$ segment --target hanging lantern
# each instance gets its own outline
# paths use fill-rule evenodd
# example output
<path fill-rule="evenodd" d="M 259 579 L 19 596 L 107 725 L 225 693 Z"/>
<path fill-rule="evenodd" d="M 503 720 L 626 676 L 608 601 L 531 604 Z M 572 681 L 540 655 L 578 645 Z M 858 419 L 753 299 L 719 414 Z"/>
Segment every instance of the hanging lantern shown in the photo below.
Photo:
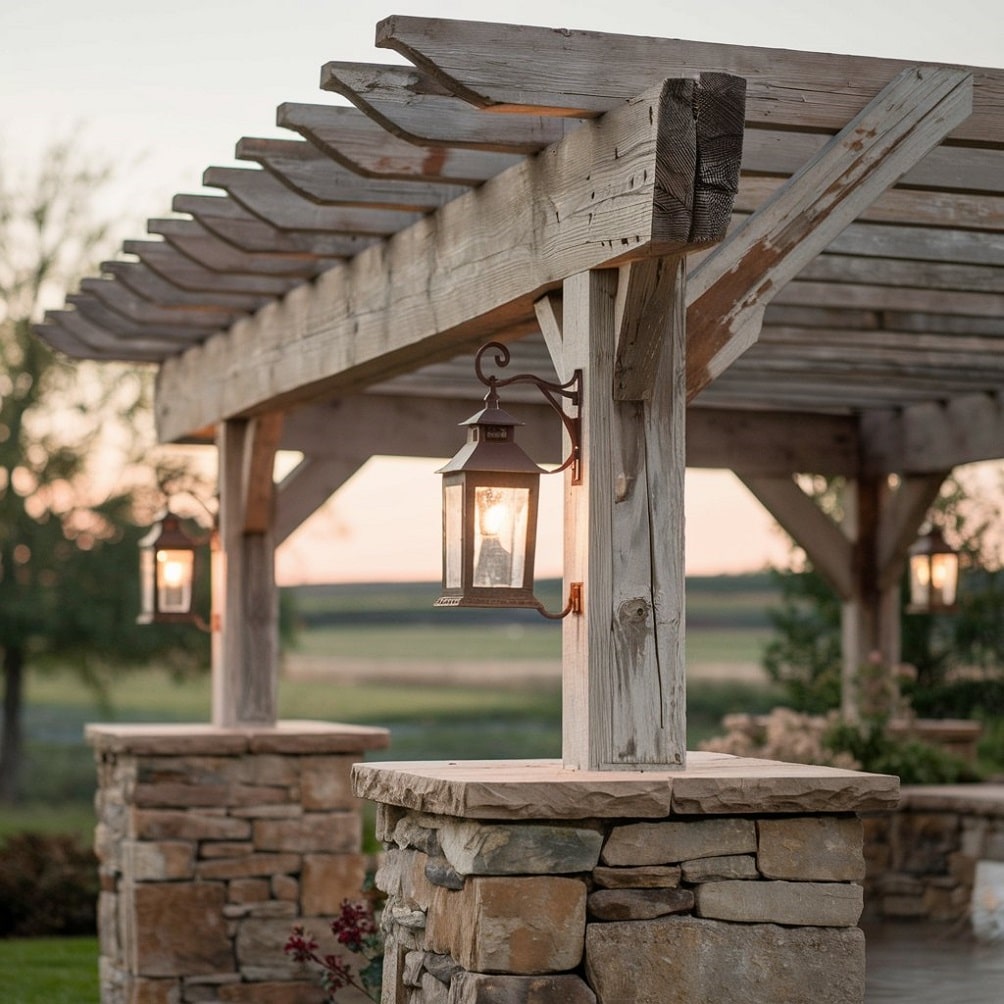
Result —
<path fill-rule="evenodd" d="M 959 562 L 959 554 L 945 542 L 940 530 L 933 528 L 930 532 L 920 537 L 909 550 L 910 602 L 907 613 L 924 613 L 953 612 L 956 608 Z"/>
<path fill-rule="evenodd" d="M 538 386 L 561 415 L 574 440 L 572 454 L 559 470 L 578 463 L 577 421 L 564 415 L 551 395 L 560 394 L 578 401 L 578 375 L 567 385 L 549 384 L 527 373 L 504 381 L 482 375 L 480 360 L 486 350 L 495 349 L 497 365 L 508 364 L 509 351 L 499 343 L 487 343 L 476 356 L 475 369 L 480 380 L 490 387 L 482 410 L 461 424 L 468 428 L 467 442 L 439 472 L 443 475 L 443 590 L 435 605 L 447 607 L 530 607 L 549 617 L 561 617 L 578 608 L 581 584 L 573 584 L 571 602 L 561 614 L 548 614 L 533 593 L 534 564 L 540 475 L 544 473 L 514 440 L 514 429 L 520 423 L 499 405 L 498 386 L 516 382 L 531 382 Z"/>
<path fill-rule="evenodd" d="M 141 610 L 136 623 L 193 622 L 197 619 L 192 607 L 196 544 L 182 529 L 179 518 L 168 512 L 139 543 L 140 562 Z"/>

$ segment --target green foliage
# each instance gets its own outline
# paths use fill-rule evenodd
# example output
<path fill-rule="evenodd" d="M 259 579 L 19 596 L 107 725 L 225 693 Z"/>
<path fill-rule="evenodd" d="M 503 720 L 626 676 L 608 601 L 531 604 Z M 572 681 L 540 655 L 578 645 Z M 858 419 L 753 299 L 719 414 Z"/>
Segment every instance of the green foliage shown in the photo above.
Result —
<path fill-rule="evenodd" d="M 836 722 L 825 735 L 824 742 L 832 751 L 849 753 L 859 763 L 862 770 L 875 773 L 898 775 L 902 784 L 945 784 L 980 781 L 981 774 L 962 760 L 933 745 L 916 740 L 895 738 L 888 733 L 885 720 L 874 720 L 856 724 Z"/>
<path fill-rule="evenodd" d="M 840 605 L 834 593 L 818 574 L 812 571 L 773 571 L 781 599 L 780 605 L 768 613 L 774 632 L 764 651 L 763 664 L 771 680 L 784 688 L 787 705 L 811 713 L 821 713 L 840 704 L 841 669 Z"/>
<path fill-rule="evenodd" d="M 32 937 L 50 935 L 92 934 L 96 929 L 96 906 L 99 889 L 97 863 L 94 853 L 72 837 L 61 835 L 23 833 L 8 837 L 0 847 L 0 937 Z"/>

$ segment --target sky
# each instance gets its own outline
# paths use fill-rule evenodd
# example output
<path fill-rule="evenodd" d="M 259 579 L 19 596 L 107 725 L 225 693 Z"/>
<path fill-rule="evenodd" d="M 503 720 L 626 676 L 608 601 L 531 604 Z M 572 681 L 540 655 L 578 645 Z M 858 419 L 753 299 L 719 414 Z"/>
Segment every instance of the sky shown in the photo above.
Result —
<path fill-rule="evenodd" d="M 82 154 L 119 165 L 108 211 L 116 221 L 119 239 L 144 236 L 146 219 L 167 215 L 175 192 L 201 192 L 200 179 L 206 166 L 235 164 L 233 146 L 241 136 L 292 136 L 274 125 L 275 106 L 285 101 L 339 103 L 338 97 L 318 89 L 320 67 L 329 60 L 404 62 L 396 53 L 374 47 L 376 22 L 392 14 L 484 20 L 972 65 L 1002 65 L 1004 26 L 999 0 L 800 0 L 632 0 L 510 0 L 492 5 L 443 0 L 198 0 L 155 3 L 132 0 L 10 0 L 0 5 L 0 171 L 9 176 L 29 167 L 56 138 L 75 134 Z M 440 565 L 439 482 L 434 461 L 375 458 L 279 550 L 277 573 L 281 582 L 436 579 Z M 692 574 L 747 571 L 787 561 L 788 540 L 729 472 L 691 472 L 687 476 L 687 570 Z M 560 575 L 560 478 L 544 478 L 538 575 Z M 480 399 L 472 379 L 472 403 Z"/>

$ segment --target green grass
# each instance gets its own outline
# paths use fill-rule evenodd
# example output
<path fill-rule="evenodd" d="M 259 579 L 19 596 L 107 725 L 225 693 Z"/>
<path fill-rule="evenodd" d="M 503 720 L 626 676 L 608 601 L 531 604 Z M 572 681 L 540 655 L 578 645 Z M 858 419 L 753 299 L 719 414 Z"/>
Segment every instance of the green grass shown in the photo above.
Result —
<path fill-rule="evenodd" d="M 99 986 L 97 962 L 98 944 L 95 937 L 59 938 L 0 940 L 0 971 L 3 975 L 3 988 L 0 997 L 6 1004 L 98 1004 Z"/>

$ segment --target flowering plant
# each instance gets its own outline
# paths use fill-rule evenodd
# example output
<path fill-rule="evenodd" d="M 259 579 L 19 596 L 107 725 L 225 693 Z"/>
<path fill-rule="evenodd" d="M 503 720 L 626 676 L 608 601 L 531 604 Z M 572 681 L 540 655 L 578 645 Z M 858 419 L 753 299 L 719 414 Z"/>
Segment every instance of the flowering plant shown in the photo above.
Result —
<path fill-rule="evenodd" d="M 379 1001 L 382 977 L 383 943 L 371 908 L 368 903 L 354 902 L 347 899 L 342 902 L 339 916 L 330 923 L 331 930 L 339 944 L 362 959 L 366 963 L 356 970 L 353 960 L 330 954 L 322 956 L 318 954 L 318 944 L 302 925 L 295 925 L 283 950 L 299 963 L 313 963 L 321 968 L 321 982 L 329 1002 L 334 1002 L 338 991 L 347 987 L 354 987 L 375 1001 Z"/>

